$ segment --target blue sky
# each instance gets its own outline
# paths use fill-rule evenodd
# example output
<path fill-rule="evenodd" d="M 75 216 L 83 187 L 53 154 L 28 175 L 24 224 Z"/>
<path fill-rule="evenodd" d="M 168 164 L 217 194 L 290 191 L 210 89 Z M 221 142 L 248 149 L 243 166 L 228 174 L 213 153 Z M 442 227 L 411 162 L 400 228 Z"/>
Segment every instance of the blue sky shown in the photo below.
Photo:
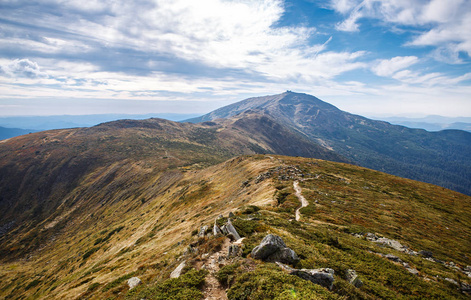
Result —
<path fill-rule="evenodd" d="M 204 113 L 221 106 L 250 97 L 281 93 L 287 90 L 312 94 L 347 111 L 369 116 L 394 115 L 416 116 L 434 114 L 449 116 L 471 116 L 471 0 L 336 0 L 326 1 L 236 0 L 127 0 L 3 0 L 0 4 L 0 115 L 37 115 L 115 113 Z"/>

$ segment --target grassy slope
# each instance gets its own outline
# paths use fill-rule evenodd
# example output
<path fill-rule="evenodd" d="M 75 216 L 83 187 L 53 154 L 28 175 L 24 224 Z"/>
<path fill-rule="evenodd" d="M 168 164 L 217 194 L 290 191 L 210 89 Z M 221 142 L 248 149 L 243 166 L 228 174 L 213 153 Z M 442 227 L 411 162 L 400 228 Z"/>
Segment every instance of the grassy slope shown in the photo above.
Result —
<path fill-rule="evenodd" d="M 278 299 L 288 299 L 292 289 L 305 299 L 334 299 L 347 296 L 354 299 L 383 298 L 409 298 L 418 297 L 452 299 L 466 298 L 453 285 L 442 278 L 450 278 L 469 283 L 469 278 L 457 271 L 437 263 L 401 253 L 352 236 L 351 232 L 374 232 L 397 240 L 415 250 L 431 250 L 440 260 L 453 261 L 461 266 L 470 265 L 471 198 L 436 186 L 404 179 L 350 165 L 310 159 L 258 155 L 238 158 L 202 170 L 172 171 L 140 177 L 138 193 L 126 193 L 137 182 L 120 183 L 114 194 L 98 193 L 96 197 L 109 199 L 106 205 L 76 207 L 70 214 L 80 216 L 65 224 L 60 231 L 26 259 L 2 264 L 1 269 L 0 297 L 15 299 L 60 298 L 124 299 L 126 292 L 125 279 L 137 274 L 145 283 L 139 288 L 143 293 L 160 282 L 165 286 L 176 282 L 162 283 L 177 264 L 176 259 L 196 237 L 190 236 L 193 230 L 204 224 L 211 224 L 216 216 L 252 204 L 264 208 L 256 214 L 258 220 L 245 220 L 248 215 L 240 210 L 234 224 L 247 237 L 245 255 L 269 232 L 278 234 L 302 257 L 297 267 L 315 268 L 330 267 L 336 271 L 336 283 L 332 292 L 293 278 L 283 273 L 272 264 L 261 264 L 248 258 L 240 259 L 240 265 L 231 271 L 232 280 L 229 286 L 229 296 L 233 299 L 244 299 L 243 293 L 251 295 L 252 299 L 272 299 L 271 292 L 282 296 Z M 302 210 L 301 222 L 294 221 L 294 210 L 299 204 L 291 187 L 294 179 L 279 180 L 279 175 L 286 175 L 290 165 L 302 170 L 305 181 L 301 182 L 303 193 L 310 205 Z M 392 253 L 420 271 L 420 277 L 410 274 L 402 267 L 374 253 Z M 344 271 L 349 268 L 356 269 L 365 284 L 360 290 L 350 287 L 344 280 Z M 272 171 L 270 178 L 256 183 L 257 176 L 281 166 L 281 171 Z M 100 181 L 101 176 L 90 175 L 88 187 Z M 39 229 L 62 224 L 48 221 L 40 225 Z M 200 260 L 202 253 L 187 258 L 196 261 Z M 127 173 L 125 172 L 115 177 L 111 184 Z M 248 180 L 250 185 L 241 185 Z M 213 243 L 211 238 L 205 243 Z"/>

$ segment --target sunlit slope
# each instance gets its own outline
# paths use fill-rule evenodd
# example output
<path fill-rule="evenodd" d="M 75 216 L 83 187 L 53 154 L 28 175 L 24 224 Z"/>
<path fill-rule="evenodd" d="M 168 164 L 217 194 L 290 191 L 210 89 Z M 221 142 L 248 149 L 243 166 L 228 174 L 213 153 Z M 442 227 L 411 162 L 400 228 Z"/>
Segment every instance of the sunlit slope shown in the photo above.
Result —
<path fill-rule="evenodd" d="M 39 250 L 32 251 L 19 260 L 11 260 L 1 266 L 2 281 L 0 291 L 4 298 L 55 299 L 133 299 L 123 278 L 138 276 L 144 283 L 139 289 L 143 292 L 168 278 L 170 272 L 181 262 L 176 259 L 183 257 L 194 267 L 200 268 L 206 254 L 211 254 L 219 240 L 209 236 L 198 244 L 195 234 L 203 224 L 211 226 L 217 216 L 235 212 L 234 223 L 241 235 L 246 236 L 244 253 L 233 270 L 234 281 L 227 287 L 229 296 L 241 292 L 243 287 L 273 283 L 275 291 L 287 278 L 276 265 L 253 260 L 248 255 L 267 233 L 279 234 L 300 257 L 297 268 L 329 267 L 335 270 L 335 283 L 332 291 L 296 281 L 294 288 L 314 299 L 335 299 L 344 297 L 360 299 L 393 298 L 402 299 L 421 298 L 464 299 L 468 297 L 445 277 L 460 283 L 470 283 L 469 279 L 463 272 L 442 263 L 426 260 L 421 255 L 410 255 L 375 243 L 354 235 L 370 233 L 396 240 L 413 251 L 428 250 L 439 261 L 452 262 L 461 269 L 470 263 L 471 197 L 436 186 L 401 178 L 351 165 L 320 160 L 269 155 L 236 157 L 220 164 L 199 170 L 182 168 L 155 173 L 149 172 L 135 180 L 125 172 L 117 174 L 103 191 L 92 187 L 102 186 L 101 177 L 96 175 L 85 178 L 82 194 L 90 198 L 63 210 L 62 214 L 42 222 L 37 227 L 37 234 L 46 230 L 55 230 L 53 237 L 42 243 Z M 293 181 L 298 181 L 309 205 L 301 210 L 300 222 L 294 221 L 295 210 L 300 204 L 293 190 Z M 350 268 L 355 269 L 365 284 L 357 290 L 347 284 L 343 273 Z M 382 254 L 393 254 L 418 271 L 419 275 L 410 274 L 403 266 L 384 258 Z M 200 252 L 182 257 L 190 243 L 198 245 Z M 253 287 L 246 293 L 260 293 Z M 250 209 L 250 205 L 257 205 L 261 210 Z M 246 274 L 250 274 L 251 282 L 246 282 Z"/>
<path fill-rule="evenodd" d="M 146 200 L 146 188 L 141 184 L 152 178 L 166 178 L 160 184 L 169 184 L 180 177 L 180 170 L 198 169 L 219 163 L 236 155 L 260 153 L 276 153 L 290 155 L 300 155 L 342 161 L 347 161 L 331 151 L 319 146 L 288 130 L 269 118 L 251 115 L 243 118 L 200 124 L 178 123 L 160 119 L 153 119 L 138 121 L 124 120 L 102 124 L 94 127 L 47 131 L 14 138 L 0 143 L 0 218 L 1 222 L 0 251 L 3 259 L 24 257 L 31 250 L 38 248 L 49 239 L 54 237 L 56 229 L 71 222 L 67 215 L 78 210 L 86 212 L 92 207 L 106 207 L 110 203 L 123 201 L 130 198 Z M 40 229 L 47 221 L 57 225 Z M 248 123 L 254 126 L 244 127 L 240 125 Z"/>

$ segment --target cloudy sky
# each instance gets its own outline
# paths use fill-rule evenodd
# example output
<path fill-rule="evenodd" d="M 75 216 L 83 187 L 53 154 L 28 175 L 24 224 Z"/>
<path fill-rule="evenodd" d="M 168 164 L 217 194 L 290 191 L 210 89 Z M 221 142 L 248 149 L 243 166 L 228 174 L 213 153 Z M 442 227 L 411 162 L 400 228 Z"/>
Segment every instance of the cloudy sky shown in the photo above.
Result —
<path fill-rule="evenodd" d="M 224 105 L 253 96 L 282 93 L 286 90 L 309 93 L 348 111 L 369 116 L 406 114 L 412 116 L 435 114 L 450 116 L 471 116 L 471 0 L 307 0 L 301 1 L 259 0 L 0 0 L 0 115 L 36 115 L 114 113 L 203 113 Z"/>

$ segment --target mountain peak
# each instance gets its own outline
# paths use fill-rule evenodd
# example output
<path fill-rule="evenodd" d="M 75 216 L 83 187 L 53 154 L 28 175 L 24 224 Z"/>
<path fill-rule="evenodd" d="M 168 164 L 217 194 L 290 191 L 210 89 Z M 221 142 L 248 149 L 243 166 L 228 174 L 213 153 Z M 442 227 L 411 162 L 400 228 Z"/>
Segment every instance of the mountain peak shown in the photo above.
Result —
<path fill-rule="evenodd" d="M 338 108 L 311 95 L 303 93 L 298 93 L 288 90 L 286 92 L 279 94 L 249 98 L 229 105 L 218 109 L 203 116 L 187 120 L 189 122 L 196 123 L 223 118 L 229 118 L 239 114 L 244 111 L 249 110 L 253 110 L 272 115 L 272 116 L 277 118 L 284 114 L 289 113 L 292 108 L 295 108 L 295 111 L 307 111 L 317 115 L 319 110 L 340 111 Z M 293 116 L 287 115 L 286 118 L 290 119 L 297 118 Z"/>

